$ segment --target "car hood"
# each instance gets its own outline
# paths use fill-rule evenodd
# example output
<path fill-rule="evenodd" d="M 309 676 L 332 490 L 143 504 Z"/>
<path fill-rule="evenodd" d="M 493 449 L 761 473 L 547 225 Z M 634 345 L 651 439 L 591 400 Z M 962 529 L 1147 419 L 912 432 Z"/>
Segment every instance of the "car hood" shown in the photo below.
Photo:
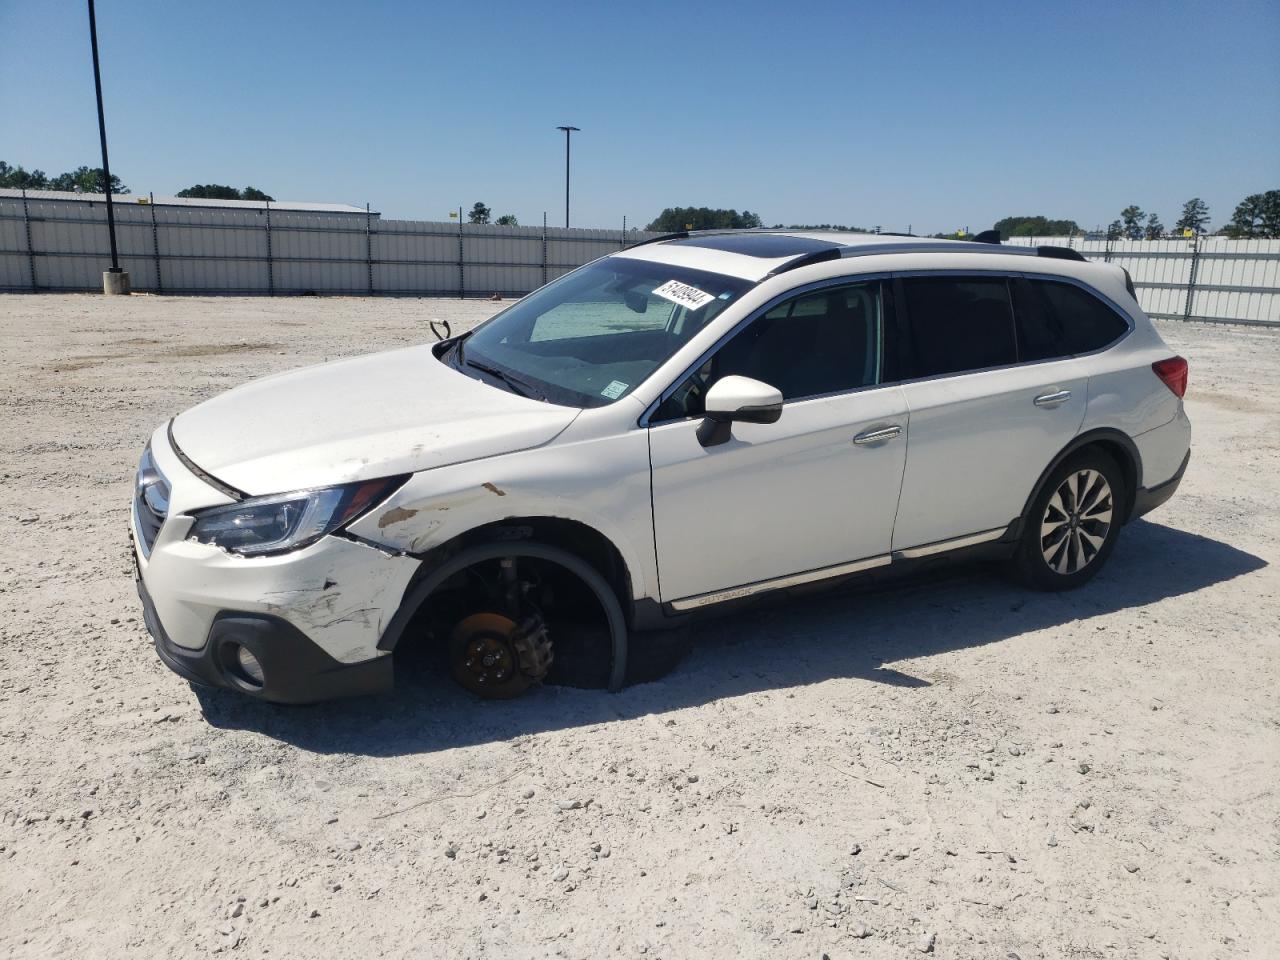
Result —
<path fill-rule="evenodd" d="M 431 346 L 418 346 L 300 369 L 250 382 L 179 414 L 171 428 L 178 447 L 194 464 L 222 482 L 250 494 L 258 495 L 408 473 L 530 448 L 552 441 L 581 411 L 522 397 L 467 376 L 437 359 Z"/>

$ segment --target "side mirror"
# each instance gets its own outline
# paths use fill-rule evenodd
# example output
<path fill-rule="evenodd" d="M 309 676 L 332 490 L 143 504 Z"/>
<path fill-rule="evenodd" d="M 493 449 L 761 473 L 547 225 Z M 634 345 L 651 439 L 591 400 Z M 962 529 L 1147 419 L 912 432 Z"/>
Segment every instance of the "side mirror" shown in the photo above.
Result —
<path fill-rule="evenodd" d="M 719 379 L 708 391 L 704 402 L 705 418 L 698 430 L 697 439 L 705 447 L 723 444 L 730 439 L 732 422 L 761 423 L 775 423 L 782 415 L 783 396 L 777 388 L 747 377 L 732 375 Z"/>

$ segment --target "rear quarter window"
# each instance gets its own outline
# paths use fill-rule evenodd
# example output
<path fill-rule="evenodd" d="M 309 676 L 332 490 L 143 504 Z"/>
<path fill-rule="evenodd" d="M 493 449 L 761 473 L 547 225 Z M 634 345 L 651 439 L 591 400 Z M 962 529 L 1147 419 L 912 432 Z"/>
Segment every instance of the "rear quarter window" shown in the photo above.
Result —
<path fill-rule="evenodd" d="M 1043 327 L 1027 338 L 1043 352 L 1048 351 L 1060 356 L 1084 354 L 1099 350 L 1119 340 L 1129 329 L 1129 322 L 1100 298 L 1075 284 L 1060 281 L 1031 279 L 1028 284 L 1039 304 Z M 1028 323 L 1036 323 L 1035 310 L 1028 314 Z M 1045 357 L 1028 357 L 1024 359 L 1041 359 Z"/>

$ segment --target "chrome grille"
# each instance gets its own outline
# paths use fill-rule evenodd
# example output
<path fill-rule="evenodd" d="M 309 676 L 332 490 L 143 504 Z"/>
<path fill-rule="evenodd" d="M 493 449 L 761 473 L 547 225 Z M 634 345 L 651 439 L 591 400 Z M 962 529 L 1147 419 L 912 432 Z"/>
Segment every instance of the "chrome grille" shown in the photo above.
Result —
<path fill-rule="evenodd" d="M 167 516 L 169 505 L 170 489 L 167 481 L 156 465 L 149 444 L 143 454 L 135 478 L 133 511 L 137 535 L 144 556 L 148 557 Z"/>

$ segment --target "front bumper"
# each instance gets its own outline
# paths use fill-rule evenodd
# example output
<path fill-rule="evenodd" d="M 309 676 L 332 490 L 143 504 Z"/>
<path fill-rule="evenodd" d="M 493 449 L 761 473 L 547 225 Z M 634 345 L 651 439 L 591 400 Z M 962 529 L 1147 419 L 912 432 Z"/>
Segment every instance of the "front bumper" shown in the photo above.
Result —
<path fill-rule="evenodd" d="M 391 620 L 418 565 L 413 559 L 334 535 L 291 553 L 259 558 L 237 557 L 219 548 L 187 540 L 194 510 L 233 501 L 186 467 L 161 428 L 151 439 L 153 459 L 170 486 L 169 508 L 145 551 L 135 502 L 132 530 L 138 589 L 147 625 L 162 661 L 192 682 L 234 689 L 268 701 L 298 703 L 376 692 L 391 687 L 392 659 L 377 646 L 385 624 Z M 264 683 L 254 684 L 235 663 L 237 645 L 249 649 L 263 667 Z"/>
<path fill-rule="evenodd" d="M 161 660 L 172 670 L 192 683 L 235 690 L 270 702 L 297 704 L 386 692 L 393 687 L 392 657 L 383 656 L 351 665 L 334 660 L 293 625 L 272 615 L 224 612 L 216 616 L 204 644 L 197 649 L 176 645 L 167 635 L 141 576 L 135 582 L 143 610 L 145 623 Z M 250 650 L 262 666 L 263 683 L 256 683 L 238 668 L 236 657 L 240 645 Z"/>

